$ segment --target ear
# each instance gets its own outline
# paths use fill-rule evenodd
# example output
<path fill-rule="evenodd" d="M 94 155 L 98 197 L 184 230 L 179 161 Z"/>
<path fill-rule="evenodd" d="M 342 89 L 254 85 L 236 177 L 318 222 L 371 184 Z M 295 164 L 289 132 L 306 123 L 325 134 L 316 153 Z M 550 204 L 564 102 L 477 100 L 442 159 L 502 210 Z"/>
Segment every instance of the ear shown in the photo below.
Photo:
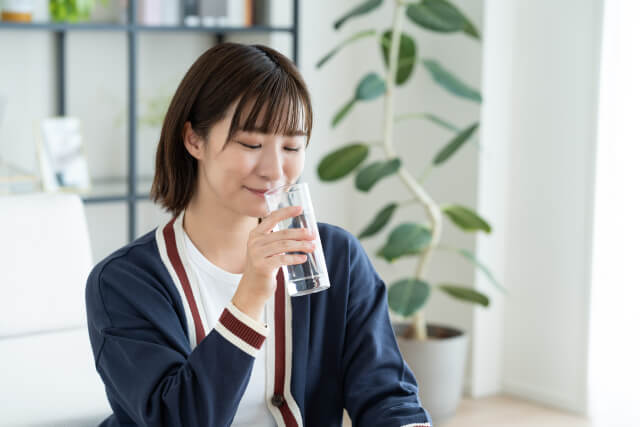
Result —
<path fill-rule="evenodd" d="M 183 139 L 185 147 L 190 154 L 195 158 L 199 160 L 203 158 L 204 154 L 204 142 L 201 137 L 198 136 L 192 128 L 191 124 L 188 120 L 184 125 L 183 132 Z"/>

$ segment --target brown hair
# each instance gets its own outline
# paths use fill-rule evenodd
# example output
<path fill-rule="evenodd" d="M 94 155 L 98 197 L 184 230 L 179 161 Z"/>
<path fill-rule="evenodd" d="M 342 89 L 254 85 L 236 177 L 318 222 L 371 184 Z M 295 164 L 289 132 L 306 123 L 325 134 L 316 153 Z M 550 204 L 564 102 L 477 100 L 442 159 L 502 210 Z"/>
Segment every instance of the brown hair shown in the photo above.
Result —
<path fill-rule="evenodd" d="M 195 133 L 207 141 L 211 127 L 224 118 L 230 106 L 238 99 L 238 103 L 232 119 L 225 146 L 237 131 L 245 131 L 269 134 L 298 135 L 302 132 L 307 138 L 308 146 L 312 125 L 312 111 L 309 91 L 292 61 L 273 49 L 262 45 L 248 45 L 226 42 L 210 48 L 199 57 L 186 73 L 171 101 L 164 119 L 156 156 L 155 174 L 151 189 L 150 198 L 175 216 L 186 208 L 194 193 L 197 182 L 198 163 L 185 148 L 183 140 L 184 124 L 189 121 Z M 240 124 L 240 116 L 248 102 L 255 101 L 250 111 L 242 116 L 247 118 Z M 264 110 L 264 119 L 261 124 L 256 123 L 261 110 Z"/>

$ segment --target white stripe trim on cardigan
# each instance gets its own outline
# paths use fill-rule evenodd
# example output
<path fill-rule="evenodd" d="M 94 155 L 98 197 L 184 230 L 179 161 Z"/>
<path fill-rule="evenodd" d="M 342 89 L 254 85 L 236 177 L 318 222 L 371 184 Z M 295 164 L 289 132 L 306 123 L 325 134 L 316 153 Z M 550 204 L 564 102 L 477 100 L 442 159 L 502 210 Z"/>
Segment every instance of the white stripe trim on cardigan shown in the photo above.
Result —
<path fill-rule="evenodd" d="M 267 337 L 270 330 L 268 324 L 263 324 L 257 321 L 238 309 L 233 303 L 234 302 L 229 302 L 226 307 L 236 318 L 256 332 L 263 336 Z"/>
<path fill-rule="evenodd" d="M 176 272 L 168 256 L 166 243 L 164 237 L 163 231 L 167 223 L 162 226 L 157 228 L 156 233 L 156 241 L 161 259 L 169 273 L 174 285 L 177 289 L 180 296 L 187 323 L 188 335 L 190 346 L 193 351 L 197 345 L 194 320 L 191 313 L 188 301 Z"/>
<path fill-rule="evenodd" d="M 271 339 L 266 341 L 266 359 L 268 376 L 266 376 L 265 387 L 265 402 L 276 422 L 278 427 L 285 427 L 285 421 L 278 407 L 277 407 L 271 402 L 275 385 L 275 362 L 275 336 Z M 267 324 L 270 330 L 275 330 L 275 294 L 269 298 L 266 305 L 267 319 Z"/>
<path fill-rule="evenodd" d="M 253 347 L 240 338 L 228 329 L 219 321 L 215 324 L 214 329 L 222 336 L 237 347 L 244 351 L 246 353 L 254 358 L 256 357 L 259 350 Z"/>
<path fill-rule="evenodd" d="M 186 250 L 185 232 L 183 227 L 184 209 L 176 219 L 173 225 L 178 255 L 182 263 L 189 281 L 205 336 L 210 332 L 212 328 L 209 325 L 200 292 L 199 282 L 197 276 L 194 272 Z"/>

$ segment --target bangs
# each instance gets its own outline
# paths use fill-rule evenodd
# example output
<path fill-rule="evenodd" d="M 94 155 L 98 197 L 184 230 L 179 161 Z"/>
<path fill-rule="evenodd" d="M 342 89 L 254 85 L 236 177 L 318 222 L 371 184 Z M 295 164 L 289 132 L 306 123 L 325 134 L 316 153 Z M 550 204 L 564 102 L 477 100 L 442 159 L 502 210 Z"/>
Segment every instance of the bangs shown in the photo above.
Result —
<path fill-rule="evenodd" d="M 308 143 L 311 132 L 312 117 L 310 100 L 305 89 L 299 86 L 293 78 L 279 68 L 275 68 L 272 72 L 268 73 L 260 80 L 248 88 L 238 103 L 231 122 L 228 139 L 232 138 L 237 131 L 253 132 L 291 136 L 306 136 Z"/>

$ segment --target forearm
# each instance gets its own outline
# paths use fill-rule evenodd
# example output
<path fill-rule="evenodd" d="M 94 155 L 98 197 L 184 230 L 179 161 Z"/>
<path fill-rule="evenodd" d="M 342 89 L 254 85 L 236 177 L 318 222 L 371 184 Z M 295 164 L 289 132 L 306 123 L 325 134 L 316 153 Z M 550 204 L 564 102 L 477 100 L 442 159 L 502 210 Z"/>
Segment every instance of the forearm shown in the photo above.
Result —
<path fill-rule="evenodd" d="M 262 322 L 265 306 L 267 301 L 266 297 L 258 295 L 246 289 L 243 285 L 241 281 L 231 301 L 235 307 L 236 307 L 242 312 L 258 322 Z"/>

